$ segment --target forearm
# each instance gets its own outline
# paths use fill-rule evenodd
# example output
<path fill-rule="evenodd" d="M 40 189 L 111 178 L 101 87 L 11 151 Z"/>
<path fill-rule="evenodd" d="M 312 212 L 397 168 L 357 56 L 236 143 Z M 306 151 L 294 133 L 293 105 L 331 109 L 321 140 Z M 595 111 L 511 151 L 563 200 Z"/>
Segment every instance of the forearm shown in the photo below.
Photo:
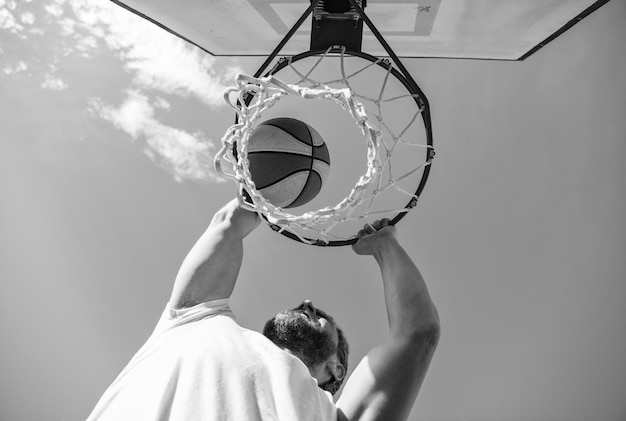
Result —
<path fill-rule="evenodd" d="M 383 281 L 386 306 L 391 334 L 408 335 L 438 329 L 439 325 L 439 319 L 437 311 L 432 301 L 425 282 L 419 270 L 395 237 L 387 239 L 374 255 L 380 268 Z"/>
<path fill-rule="evenodd" d="M 183 262 L 177 275 L 172 295 L 171 304 L 176 307 L 186 307 L 211 300 L 230 297 L 233 291 L 241 265 L 243 257 L 243 238 L 258 225 L 258 218 L 255 214 L 241 209 L 236 201 L 232 201 L 217 212 L 214 216 L 209 226 L 193 247 Z"/>

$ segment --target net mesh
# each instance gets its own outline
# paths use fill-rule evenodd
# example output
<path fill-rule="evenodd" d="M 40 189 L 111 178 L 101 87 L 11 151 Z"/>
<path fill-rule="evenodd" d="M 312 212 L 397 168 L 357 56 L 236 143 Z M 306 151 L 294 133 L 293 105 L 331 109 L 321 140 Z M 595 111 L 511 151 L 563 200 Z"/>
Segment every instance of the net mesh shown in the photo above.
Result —
<path fill-rule="evenodd" d="M 392 79 L 392 67 L 384 58 L 373 61 L 361 60 L 358 66 L 348 65 L 345 50 L 329 50 L 309 62 L 304 70 L 289 58 L 284 58 L 281 65 L 289 69 L 295 83 L 288 83 L 274 75 L 258 78 L 238 74 L 235 85 L 224 93 L 225 100 L 237 113 L 237 123 L 229 127 L 222 139 L 222 147 L 215 157 L 215 167 L 220 174 L 235 181 L 240 187 L 238 195 L 243 206 L 262 215 L 273 229 L 305 243 L 321 245 L 353 239 L 357 229 L 339 234 L 337 227 L 348 222 L 387 218 L 407 212 L 416 204 L 418 197 L 415 189 L 406 187 L 405 179 L 423 177 L 423 169 L 431 163 L 435 151 L 422 131 L 422 136 L 416 138 L 413 128 L 424 109 L 424 102 L 419 95 L 409 92 L 388 94 L 387 89 Z M 250 173 L 247 152 L 250 139 L 263 114 L 283 99 L 292 95 L 310 101 L 328 101 L 336 104 L 350 115 L 360 130 L 366 149 L 366 169 L 346 196 L 336 204 L 298 214 L 293 214 L 269 202 L 257 189 Z M 410 168 L 396 168 L 393 158 L 400 147 L 425 150 L 425 159 L 414 162 Z M 412 109 L 403 123 L 390 124 L 385 113 L 389 105 L 411 99 Z M 340 77 L 317 80 L 316 70 L 324 77 L 329 73 L 321 70 L 324 60 L 338 60 Z M 402 198 L 389 206 L 381 205 L 381 198 L 390 190 Z M 368 73 L 376 70 L 377 78 L 372 78 Z M 367 87 L 367 92 L 363 92 L 358 83 Z M 399 105 L 406 112 L 406 101 Z"/>

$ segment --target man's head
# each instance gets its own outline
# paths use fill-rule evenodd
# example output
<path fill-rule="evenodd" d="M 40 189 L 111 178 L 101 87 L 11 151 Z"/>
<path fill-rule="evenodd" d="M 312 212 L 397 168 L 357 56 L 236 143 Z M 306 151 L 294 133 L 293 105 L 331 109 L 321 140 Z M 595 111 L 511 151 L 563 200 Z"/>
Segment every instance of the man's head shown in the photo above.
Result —
<path fill-rule="evenodd" d="M 273 318 L 267 321 L 262 333 L 280 347 L 288 350 L 303 361 L 307 365 L 312 376 L 316 378 L 321 388 L 334 394 L 338 391 L 347 373 L 348 344 L 342 330 L 335 323 L 332 317 L 323 311 L 314 307 L 310 301 L 306 300 L 299 306 L 293 309 L 282 311 Z"/>

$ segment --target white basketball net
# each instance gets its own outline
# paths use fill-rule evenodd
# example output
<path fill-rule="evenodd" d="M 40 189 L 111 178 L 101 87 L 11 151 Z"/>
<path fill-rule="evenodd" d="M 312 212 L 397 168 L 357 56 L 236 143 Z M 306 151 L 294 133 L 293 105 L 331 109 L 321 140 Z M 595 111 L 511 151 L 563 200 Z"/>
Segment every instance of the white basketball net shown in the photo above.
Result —
<path fill-rule="evenodd" d="M 336 226 L 347 221 L 362 220 L 370 217 L 381 218 L 387 215 L 408 212 L 408 208 L 375 210 L 371 207 L 379 194 L 390 189 L 395 189 L 407 198 L 405 203 L 411 200 L 417 201 L 415 194 L 404 189 L 398 184 L 399 180 L 409 177 L 431 162 L 433 154 L 416 168 L 402 174 L 395 174 L 392 168 L 391 157 L 398 144 L 428 148 L 433 147 L 423 144 L 416 144 L 403 139 L 403 135 L 423 110 L 415 107 L 416 111 L 408 125 L 397 132 L 388 127 L 383 120 L 381 103 L 400 99 L 383 97 L 388 73 L 376 99 L 357 94 L 352 88 L 350 80 L 358 74 L 377 64 L 371 63 L 356 72 L 346 74 L 343 64 L 344 56 L 342 52 L 341 57 L 341 79 L 325 82 L 316 81 L 310 78 L 311 71 L 306 74 L 292 68 L 302 78 L 295 84 L 288 84 L 273 76 L 258 78 L 239 74 L 236 79 L 237 85 L 228 89 L 224 95 L 225 100 L 237 113 L 238 123 L 228 128 L 222 140 L 222 147 L 216 155 L 214 160 L 216 169 L 220 174 L 235 181 L 240 186 L 238 197 L 244 208 L 261 214 L 277 232 L 289 231 L 306 244 L 323 244 L 333 240 L 346 240 L 346 238 L 334 235 L 333 231 Z M 334 205 L 296 215 L 290 213 L 266 200 L 257 189 L 250 173 L 247 153 L 250 138 L 263 113 L 277 103 L 280 99 L 292 95 L 308 100 L 326 100 L 337 104 L 351 115 L 363 134 L 367 147 L 367 168 L 345 199 Z M 368 101 L 375 105 L 376 126 L 372 124 L 361 101 Z M 318 63 L 331 53 L 327 52 L 318 58 Z M 244 189 L 252 202 L 244 200 Z M 246 104 L 250 94 L 253 99 Z M 330 87 L 338 84 L 344 87 Z M 404 97 L 412 97 L 408 92 Z"/>

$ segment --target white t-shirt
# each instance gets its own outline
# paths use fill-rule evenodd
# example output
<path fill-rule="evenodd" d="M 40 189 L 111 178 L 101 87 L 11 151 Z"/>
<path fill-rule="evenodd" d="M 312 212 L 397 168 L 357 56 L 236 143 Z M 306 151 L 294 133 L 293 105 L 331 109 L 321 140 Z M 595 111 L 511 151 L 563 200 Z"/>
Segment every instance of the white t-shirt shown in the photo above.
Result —
<path fill-rule="evenodd" d="M 260 333 L 246 329 L 238 325 L 228 305 L 228 300 L 217 300 L 180 310 L 173 310 L 168 306 L 151 336 L 103 395 L 87 421 L 243 421 L 270 420 L 293 421 L 337 421 L 336 410 L 331 395 L 318 387 L 317 383 L 301 360 L 278 347 Z"/>

